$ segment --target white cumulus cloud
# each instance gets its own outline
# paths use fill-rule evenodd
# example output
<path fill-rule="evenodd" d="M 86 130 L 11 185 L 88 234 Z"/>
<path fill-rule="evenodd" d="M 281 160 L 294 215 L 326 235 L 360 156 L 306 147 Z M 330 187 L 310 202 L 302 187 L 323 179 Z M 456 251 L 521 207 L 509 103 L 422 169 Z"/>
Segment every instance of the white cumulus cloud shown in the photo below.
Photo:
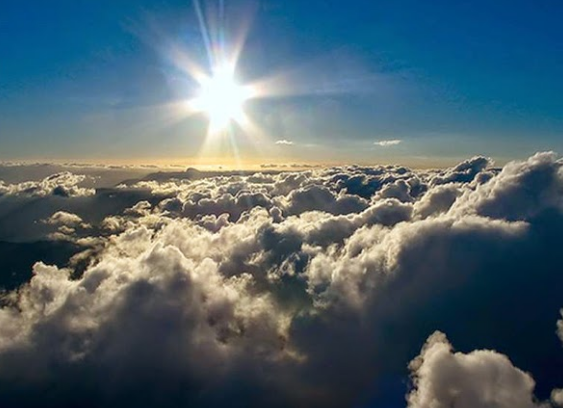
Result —
<path fill-rule="evenodd" d="M 157 407 L 284 406 L 337 407 L 357 405 L 366 396 L 397 389 L 401 405 L 407 392 L 410 407 L 537 407 L 540 400 L 560 401 L 561 384 L 555 374 L 563 351 L 554 333 L 563 282 L 559 252 L 563 236 L 563 176 L 561 161 L 554 154 L 542 153 L 495 170 L 487 157 L 473 157 L 450 169 L 417 171 L 401 166 L 345 166 L 330 168 L 287 168 L 285 172 L 157 172 L 107 188 L 81 190 L 81 177 L 64 173 L 30 184 L 2 184 L 4 193 L 0 198 L 0 264 L 2 291 L 0 313 L 0 406 L 52 406 Z M 437 329 L 473 352 L 457 353 L 441 333 L 431 336 L 418 358 L 406 369 L 413 353 Z M 510 357 L 538 379 L 515 367 L 506 355 L 482 349 L 510 350 Z M 411 374 L 415 384 L 410 393 L 404 386 Z M 52 194 L 59 185 L 68 194 Z"/>

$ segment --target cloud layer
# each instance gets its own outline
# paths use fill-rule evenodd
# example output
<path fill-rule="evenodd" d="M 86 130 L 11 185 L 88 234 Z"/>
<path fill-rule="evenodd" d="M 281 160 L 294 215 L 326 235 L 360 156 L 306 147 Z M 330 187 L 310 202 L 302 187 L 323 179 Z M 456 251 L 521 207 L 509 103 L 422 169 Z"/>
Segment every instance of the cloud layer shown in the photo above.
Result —
<path fill-rule="evenodd" d="M 33 183 L 3 184 L 0 200 L 4 241 L 69 245 L 74 249 L 56 263 L 35 262 L 30 279 L 25 270 L 18 290 L 5 290 L 0 317 L 0 399 L 3 405 L 68 407 L 181 406 L 305 406 L 309 407 L 376 406 L 444 407 L 529 406 L 558 403 L 563 382 L 563 351 L 554 329 L 562 303 L 558 292 L 563 282 L 558 252 L 563 239 L 563 173 L 561 161 L 553 153 L 542 153 L 496 170 L 488 158 L 475 157 L 447 170 L 415 171 L 400 166 L 346 167 L 289 172 L 241 173 L 160 172 L 96 191 L 82 187 L 83 176 L 65 172 Z M 434 331 L 441 330 L 469 354 L 454 353 L 448 339 Z M 405 400 L 409 366 L 414 385 Z"/>

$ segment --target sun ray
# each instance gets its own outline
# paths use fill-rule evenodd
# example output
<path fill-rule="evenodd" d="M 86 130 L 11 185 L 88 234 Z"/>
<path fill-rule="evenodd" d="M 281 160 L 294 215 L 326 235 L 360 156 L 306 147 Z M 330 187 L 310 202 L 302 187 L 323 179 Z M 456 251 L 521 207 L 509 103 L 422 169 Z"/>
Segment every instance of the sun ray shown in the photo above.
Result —
<path fill-rule="evenodd" d="M 200 87 L 198 96 L 191 100 L 191 106 L 194 110 L 202 112 L 208 116 L 210 131 L 215 132 L 227 128 L 232 121 L 236 121 L 243 117 L 243 106 L 246 100 L 252 96 L 252 92 L 250 88 L 238 84 L 234 76 L 234 67 L 230 64 L 224 64 L 213 68 L 212 76 L 203 78 L 200 82 Z"/>
<path fill-rule="evenodd" d="M 179 46 L 170 47 L 173 63 L 185 73 L 190 84 L 186 90 L 188 94 L 185 103 L 186 115 L 190 116 L 196 114 L 204 116 L 207 121 L 207 131 L 199 149 L 199 155 L 224 155 L 235 161 L 239 160 L 241 154 L 246 155 L 248 146 L 257 153 L 270 150 L 274 147 L 271 139 L 260 125 L 261 121 L 253 119 L 250 113 L 245 111 L 246 104 L 250 100 L 272 99 L 313 95 L 327 95 L 351 91 L 349 78 L 344 78 L 339 74 L 319 77 L 317 68 L 319 64 L 327 63 L 325 59 L 291 68 L 287 67 L 273 75 L 263 77 L 259 76 L 243 81 L 239 77 L 239 63 L 249 30 L 250 21 L 253 13 L 243 13 L 244 19 L 239 20 L 242 24 L 235 30 L 228 25 L 226 3 L 222 0 L 207 2 L 192 0 L 204 49 L 206 65 L 202 66 L 197 62 L 198 59 Z"/>

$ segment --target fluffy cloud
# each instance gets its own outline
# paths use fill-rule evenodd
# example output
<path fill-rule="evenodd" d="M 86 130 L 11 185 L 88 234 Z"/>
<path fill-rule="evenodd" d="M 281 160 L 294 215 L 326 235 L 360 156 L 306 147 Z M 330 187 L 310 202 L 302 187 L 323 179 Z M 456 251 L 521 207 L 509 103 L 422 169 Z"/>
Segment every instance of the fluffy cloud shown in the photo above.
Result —
<path fill-rule="evenodd" d="M 432 335 L 411 368 L 415 386 L 408 398 L 411 407 L 442 407 L 461 400 L 469 406 L 535 406 L 534 381 L 502 355 L 482 348 L 500 349 L 537 378 L 536 396 L 559 401 L 561 346 L 552 330 L 561 303 L 557 292 L 563 282 L 558 251 L 563 238 L 563 177 L 560 161 L 552 154 L 541 154 L 494 170 L 489 159 L 476 157 L 447 170 L 415 171 L 399 166 L 317 168 L 286 172 L 201 173 L 194 170 L 155 174 L 84 194 L 52 195 L 53 185 L 64 184 L 69 192 L 79 179 L 58 175 L 38 189 L 49 194 L 10 193 L 0 201 L 0 214 L 20 214 L 2 218 L 3 228 L 15 242 L 47 237 L 54 229 L 76 248 L 53 265 L 30 252 L 34 273 L 16 291 L 6 286 L 0 315 L 0 402 L 8 406 L 183 406 L 309 406 L 338 407 L 390 401 L 403 406 L 408 363 L 427 336 L 439 328 L 472 353 L 455 353 L 442 335 Z"/>
<path fill-rule="evenodd" d="M 551 394 L 551 400 L 554 405 L 558 407 L 559 407 L 563 406 L 563 389 L 554 389 Z"/>
<path fill-rule="evenodd" d="M 410 362 L 409 367 L 411 374 L 412 388 L 407 396 L 408 408 L 433 407 L 437 408 L 454 406 L 462 408 L 488 407 L 492 406 L 501 408 L 506 407 L 539 408 L 559 407 L 563 405 L 563 389 L 556 388 L 551 391 L 548 401 L 541 402 L 534 394 L 535 382 L 531 375 L 515 367 L 506 355 L 492 350 L 476 350 L 466 354 L 455 351 L 443 332 L 435 331 L 426 341 L 419 355 Z M 557 320 L 557 333 L 561 337 L 562 320 Z"/>
<path fill-rule="evenodd" d="M 435 332 L 426 342 L 420 355 L 410 363 L 415 389 L 408 395 L 408 407 L 413 408 L 442 408 L 455 406 L 461 408 L 485 408 L 489 407 L 508 408 L 536 408 L 541 406 L 535 402 L 533 394 L 535 383 L 531 376 L 515 367 L 507 357 L 499 353 L 488 350 L 479 350 L 466 354 L 452 351 L 452 347 L 443 333 Z"/>
<path fill-rule="evenodd" d="M 46 222 L 50 224 L 63 225 L 69 227 L 73 227 L 79 225 L 84 221 L 78 215 L 62 211 L 58 211 L 51 216 Z"/>
<path fill-rule="evenodd" d="M 456 204 L 456 209 L 463 211 L 471 211 L 484 216 L 512 220 L 527 219 L 535 216 L 548 209 L 559 210 L 563 209 L 563 175 L 562 164 L 556 157 L 554 153 L 538 153 L 526 161 L 522 162 L 514 162 L 507 164 L 497 176 L 473 191 L 467 192 L 465 197 Z"/>
<path fill-rule="evenodd" d="M 94 193 L 93 189 L 85 188 L 78 186 L 87 179 L 85 175 L 76 175 L 70 172 L 57 173 L 47 177 L 40 181 L 35 181 L 23 182 L 15 184 L 7 184 L 0 180 L 0 196 L 45 196 L 49 195 L 65 197 L 90 195 Z"/>
<path fill-rule="evenodd" d="M 435 185 L 438 184 L 444 184 L 457 182 L 468 183 L 474 180 L 476 176 L 479 176 L 481 182 L 486 181 L 492 176 L 493 172 L 485 172 L 493 163 L 491 159 L 481 156 L 477 156 L 462 162 L 453 168 L 438 172 L 435 177 L 432 178 L 431 184 Z"/>

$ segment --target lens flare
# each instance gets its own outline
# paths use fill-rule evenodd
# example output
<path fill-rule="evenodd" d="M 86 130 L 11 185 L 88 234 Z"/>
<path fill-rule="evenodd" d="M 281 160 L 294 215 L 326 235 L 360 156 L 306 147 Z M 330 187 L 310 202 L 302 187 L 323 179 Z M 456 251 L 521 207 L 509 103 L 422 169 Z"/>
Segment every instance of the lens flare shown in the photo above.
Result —
<path fill-rule="evenodd" d="M 200 87 L 198 96 L 190 101 L 191 107 L 196 111 L 205 113 L 209 117 L 210 128 L 214 130 L 223 130 L 233 121 L 240 121 L 244 118 L 243 106 L 246 100 L 252 97 L 251 87 L 240 85 L 236 80 L 234 73 L 234 66 L 227 64 L 213 68 L 211 77 L 203 77 L 200 81 Z"/>

